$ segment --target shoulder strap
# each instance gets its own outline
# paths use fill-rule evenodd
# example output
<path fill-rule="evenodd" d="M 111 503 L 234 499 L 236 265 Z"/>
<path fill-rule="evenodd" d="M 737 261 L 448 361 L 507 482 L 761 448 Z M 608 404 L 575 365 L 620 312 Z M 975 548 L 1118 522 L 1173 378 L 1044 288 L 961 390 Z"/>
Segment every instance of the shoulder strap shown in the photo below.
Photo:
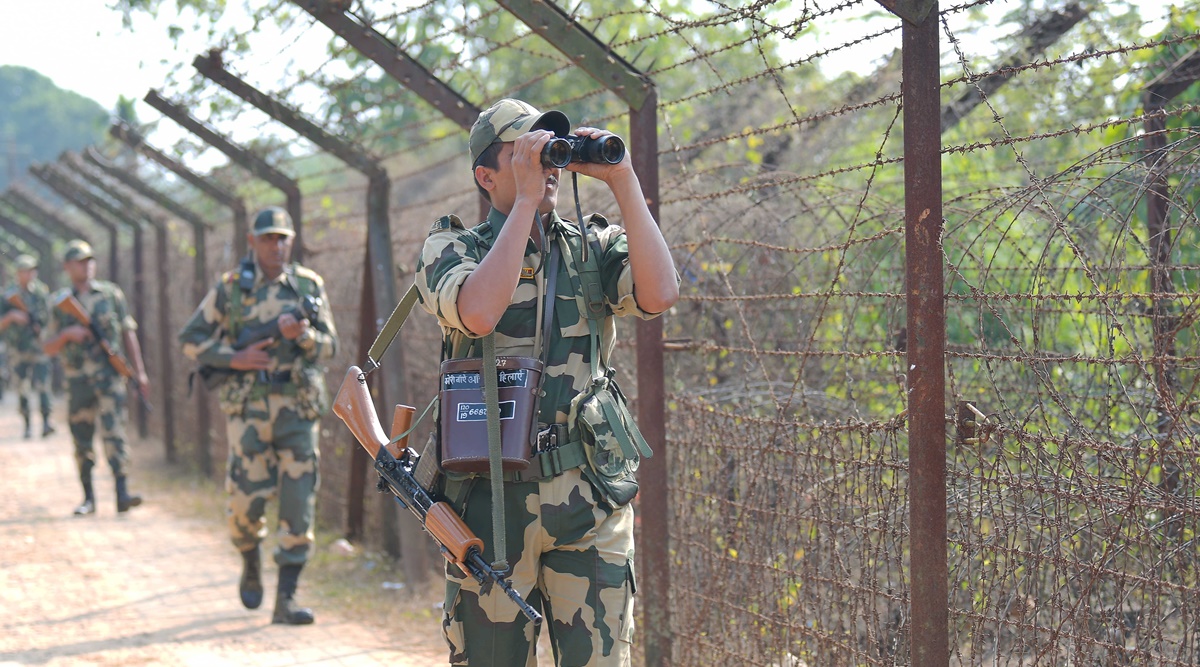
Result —
<path fill-rule="evenodd" d="M 414 283 L 399 301 L 376 337 L 368 351 L 368 357 L 363 368 L 364 374 L 369 374 L 380 367 L 380 360 L 407 319 L 418 299 L 417 287 Z"/>

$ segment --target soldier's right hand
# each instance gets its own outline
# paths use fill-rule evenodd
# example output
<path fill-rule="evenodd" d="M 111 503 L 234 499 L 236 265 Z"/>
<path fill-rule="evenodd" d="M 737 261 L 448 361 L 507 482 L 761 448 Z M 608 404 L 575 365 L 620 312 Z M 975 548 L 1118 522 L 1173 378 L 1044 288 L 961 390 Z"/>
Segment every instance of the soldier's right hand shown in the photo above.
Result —
<path fill-rule="evenodd" d="M 61 336 L 67 340 L 74 343 L 81 343 L 91 337 L 91 333 L 90 329 L 82 325 L 69 325 L 62 329 Z"/>
<path fill-rule="evenodd" d="M 269 368 L 271 359 L 270 354 L 264 349 L 274 342 L 274 338 L 267 338 L 256 342 L 236 352 L 230 361 L 230 367 L 235 370 L 265 370 Z"/>
<path fill-rule="evenodd" d="M 27 325 L 30 321 L 30 317 L 25 311 L 18 309 L 13 309 L 3 317 L 8 320 L 19 325 Z"/>

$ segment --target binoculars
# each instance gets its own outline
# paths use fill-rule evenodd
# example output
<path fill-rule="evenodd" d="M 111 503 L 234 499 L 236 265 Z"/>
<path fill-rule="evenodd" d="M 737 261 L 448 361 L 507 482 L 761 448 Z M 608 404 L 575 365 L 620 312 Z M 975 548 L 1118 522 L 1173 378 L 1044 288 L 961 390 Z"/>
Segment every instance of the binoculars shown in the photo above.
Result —
<path fill-rule="evenodd" d="M 613 164 L 621 163 L 625 155 L 625 146 L 623 141 L 615 135 L 608 135 L 598 138 L 571 135 L 564 137 L 555 137 L 544 146 L 541 156 L 543 165 L 550 167 L 563 168 L 572 162 L 604 163 Z"/>

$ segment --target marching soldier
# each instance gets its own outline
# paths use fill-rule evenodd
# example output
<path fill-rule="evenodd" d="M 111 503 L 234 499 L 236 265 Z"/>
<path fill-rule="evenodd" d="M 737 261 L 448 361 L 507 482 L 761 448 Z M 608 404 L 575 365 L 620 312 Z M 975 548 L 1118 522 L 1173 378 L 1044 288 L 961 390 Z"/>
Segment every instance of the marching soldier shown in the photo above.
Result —
<path fill-rule="evenodd" d="M 81 239 L 68 242 L 64 257 L 64 268 L 72 284 L 51 297 L 54 304 L 75 300 L 82 311 L 72 315 L 61 308 L 53 308 L 43 349 L 50 356 L 60 355 L 68 387 L 68 420 L 75 447 L 75 455 L 85 500 L 73 511 L 77 515 L 91 515 L 96 511 L 92 482 L 92 470 L 95 465 L 94 437 L 98 425 L 105 456 L 115 477 L 117 511 L 122 513 L 143 503 L 141 496 L 129 494 L 127 484 L 129 457 L 125 427 L 128 397 L 125 379 L 117 366 L 127 367 L 143 397 L 148 396 L 149 385 L 136 332 L 137 324 L 127 309 L 125 294 L 115 283 L 95 279 L 96 263 L 91 245 Z M 120 358 L 118 341 L 123 344 L 125 356 Z M 91 326 L 81 319 L 80 315 L 87 317 Z"/>
<path fill-rule="evenodd" d="M 260 543 L 267 535 L 265 512 L 267 500 L 278 497 L 279 541 L 273 557 L 280 570 L 272 622 L 297 625 L 314 622 L 312 610 L 298 605 L 294 598 L 301 570 L 306 563 L 314 537 L 315 495 L 319 479 L 318 422 L 328 403 L 321 362 L 336 353 L 337 336 L 321 276 L 309 269 L 289 262 L 295 234 L 290 216 L 281 208 L 270 207 L 257 214 L 248 240 L 252 253 L 237 270 L 227 272 L 209 292 L 178 336 L 185 354 L 201 363 L 200 374 L 211 388 L 215 387 L 222 410 L 228 415 L 227 431 L 230 448 L 227 483 L 230 494 L 227 513 L 233 544 L 244 558 L 239 593 L 244 606 L 253 610 L 262 603 Z"/>
<path fill-rule="evenodd" d="M 49 318 L 49 291 L 47 286 L 37 278 L 37 262 L 32 256 L 23 254 L 15 257 L 18 284 L 7 293 L 4 301 L 0 303 L 0 330 L 5 331 L 10 360 L 18 382 L 19 409 L 24 421 L 24 438 L 32 438 L 32 425 L 30 399 L 33 392 L 37 392 L 42 420 L 42 437 L 48 436 L 56 430 L 51 422 L 50 362 L 40 345 L 41 333 Z"/>

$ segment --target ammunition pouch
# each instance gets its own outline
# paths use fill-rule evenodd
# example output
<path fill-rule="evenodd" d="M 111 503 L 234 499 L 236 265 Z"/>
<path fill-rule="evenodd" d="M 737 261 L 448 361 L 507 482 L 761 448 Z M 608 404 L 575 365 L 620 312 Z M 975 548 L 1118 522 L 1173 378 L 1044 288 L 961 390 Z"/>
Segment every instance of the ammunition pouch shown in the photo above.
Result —
<path fill-rule="evenodd" d="M 478 357 L 444 360 L 441 365 L 441 383 L 439 403 L 441 444 L 440 459 L 442 470 L 459 473 L 487 473 L 489 469 L 487 414 L 480 371 L 483 360 Z M 543 361 L 528 357 L 496 356 L 501 432 L 502 468 L 507 472 L 527 470 L 538 434 L 535 428 L 539 402 L 538 390 L 543 369 Z"/>
<path fill-rule="evenodd" d="M 639 489 L 636 474 L 642 457 L 649 458 L 652 452 L 639 430 L 627 405 L 627 400 L 613 378 L 613 372 L 611 368 L 603 376 L 593 379 L 589 386 L 572 400 L 568 417 L 572 438 L 580 441 L 588 464 L 583 473 L 614 506 L 625 506 L 635 497 Z"/>
<path fill-rule="evenodd" d="M 291 382 L 288 386 L 294 389 L 296 400 L 296 410 L 301 417 L 308 420 L 315 420 L 320 418 L 327 410 L 329 406 L 329 398 L 323 372 L 319 368 L 306 365 L 291 372 L 292 378 Z"/>

